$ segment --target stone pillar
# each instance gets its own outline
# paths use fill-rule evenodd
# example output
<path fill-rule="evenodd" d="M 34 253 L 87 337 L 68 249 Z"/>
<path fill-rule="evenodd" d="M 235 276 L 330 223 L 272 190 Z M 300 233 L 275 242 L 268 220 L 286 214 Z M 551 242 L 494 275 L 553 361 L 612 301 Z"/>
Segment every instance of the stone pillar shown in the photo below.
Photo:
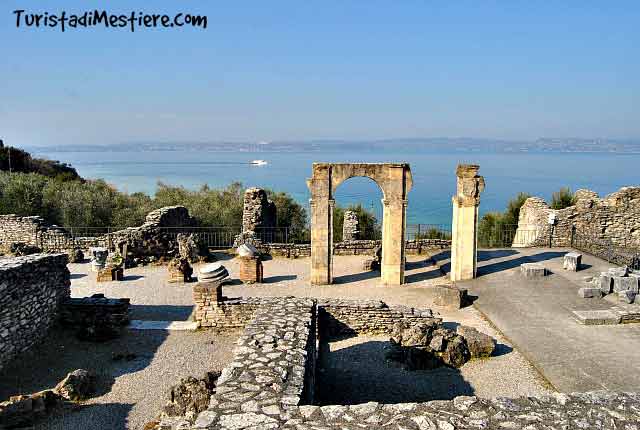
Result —
<path fill-rule="evenodd" d="M 316 199 L 310 199 L 311 213 L 311 285 L 327 285 L 332 283 L 332 261 L 333 211 L 335 204 L 335 200 L 326 198 Z"/>
<path fill-rule="evenodd" d="M 457 167 L 456 173 L 457 177 L 457 190 L 456 195 L 452 197 L 453 209 L 451 258 L 451 281 L 467 280 L 475 278 L 477 267 L 477 237 L 478 209 L 480 201 L 480 194 L 484 189 L 485 184 L 482 176 L 477 175 L 479 165 L 461 165 Z"/>
<path fill-rule="evenodd" d="M 354 211 L 348 210 L 344 212 L 343 223 L 343 229 L 342 240 L 345 241 L 357 240 L 359 237 L 359 221 L 357 215 Z"/>
<path fill-rule="evenodd" d="M 276 211 L 275 204 L 267 198 L 267 194 L 263 189 L 254 187 L 245 190 L 243 202 L 243 232 L 254 231 L 266 228 L 275 227 L 276 223 Z"/>
<path fill-rule="evenodd" d="M 382 283 L 385 285 L 400 285 L 404 283 L 405 243 L 406 215 L 407 200 L 395 199 L 391 200 L 383 199 L 382 253 L 381 274 Z"/>

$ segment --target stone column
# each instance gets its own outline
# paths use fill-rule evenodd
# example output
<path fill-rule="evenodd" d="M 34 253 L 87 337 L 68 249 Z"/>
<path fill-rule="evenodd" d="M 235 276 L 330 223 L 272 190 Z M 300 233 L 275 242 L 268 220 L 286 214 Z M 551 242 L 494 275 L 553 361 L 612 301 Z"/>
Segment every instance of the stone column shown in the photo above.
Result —
<path fill-rule="evenodd" d="M 479 169 L 479 165 L 458 165 L 456 172 L 457 178 L 457 193 L 452 199 L 453 207 L 451 261 L 451 271 L 450 276 L 452 281 L 475 279 L 477 267 L 477 237 L 478 209 L 480 201 L 480 193 L 485 189 L 484 177 L 476 175 Z"/>
<path fill-rule="evenodd" d="M 311 285 L 327 285 L 332 283 L 332 261 L 333 211 L 335 204 L 335 200 L 326 198 L 310 199 L 311 213 Z"/>
<path fill-rule="evenodd" d="M 382 253 L 381 274 L 382 283 L 385 285 L 400 285 L 404 283 L 405 243 L 406 214 L 407 200 L 395 199 L 383 199 Z"/>

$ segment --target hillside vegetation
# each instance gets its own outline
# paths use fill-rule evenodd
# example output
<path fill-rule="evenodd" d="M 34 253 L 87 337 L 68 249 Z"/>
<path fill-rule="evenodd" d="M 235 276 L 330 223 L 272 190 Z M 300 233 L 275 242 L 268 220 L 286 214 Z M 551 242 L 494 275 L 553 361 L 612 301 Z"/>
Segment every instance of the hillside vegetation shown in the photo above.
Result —
<path fill-rule="evenodd" d="M 23 150 L 9 146 L 5 146 L 2 140 L 0 140 L 0 171 L 26 173 L 36 173 L 44 176 L 61 180 L 82 180 L 75 169 L 68 164 L 55 161 L 37 158 L 33 158 L 29 153 Z"/>

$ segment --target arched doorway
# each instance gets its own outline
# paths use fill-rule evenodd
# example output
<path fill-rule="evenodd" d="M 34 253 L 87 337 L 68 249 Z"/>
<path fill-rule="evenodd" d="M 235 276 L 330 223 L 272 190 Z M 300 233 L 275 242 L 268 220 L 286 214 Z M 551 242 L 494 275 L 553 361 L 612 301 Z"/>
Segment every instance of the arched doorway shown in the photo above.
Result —
<path fill-rule="evenodd" d="M 401 285 L 404 281 L 404 249 L 406 218 L 407 195 L 413 184 L 409 164 L 405 163 L 313 163 L 312 177 L 306 181 L 311 194 L 310 204 L 311 210 L 311 284 L 316 285 L 332 284 L 333 211 L 335 204 L 334 195 L 337 187 L 349 178 L 359 176 L 368 177 L 378 184 L 383 194 L 382 256 L 381 273 L 382 283 L 386 285 Z"/>

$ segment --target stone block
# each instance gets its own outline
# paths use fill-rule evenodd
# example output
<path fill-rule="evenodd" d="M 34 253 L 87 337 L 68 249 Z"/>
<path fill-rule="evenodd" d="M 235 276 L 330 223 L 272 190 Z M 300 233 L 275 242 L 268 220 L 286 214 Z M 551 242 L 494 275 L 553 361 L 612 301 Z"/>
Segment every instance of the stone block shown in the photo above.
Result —
<path fill-rule="evenodd" d="M 602 292 L 600 288 L 596 287 L 583 287 L 578 290 L 578 293 L 579 297 L 586 298 L 598 298 L 602 297 Z"/>
<path fill-rule="evenodd" d="M 627 266 L 625 266 L 621 267 L 609 268 L 608 271 L 612 276 L 626 277 L 628 275 L 629 271 Z"/>
<path fill-rule="evenodd" d="M 443 285 L 437 285 L 430 288 L 435 292 L 433 303 L 436 305 L 456 309 L 460 309 L 468 303 L 468 295 L 466 289 L 461 289 L 455 286 Z"/>
<path fill-rule="evenodd" d="M 379 270 L 379 263 L 377 259 L 375 258 L 368 258 L 370 259 L 366 259 L 363 261 L 362 270 L 367 271 Z"/>
<path fill-rule="evenodd" d="M 603 294 L 610 294 L 613 290 L 613 277 L 607 272 L 602 272 L 600 276 L 596 278 L 596 286 L 600 288 Z"/>
<path fill-rule="evenodd" d="M 619 298 L 620 302 L 624 303 L 629 304 L 633 303 L 637 294 L 637 292 L 629 291 L 631 290 L 623 290 L 625 291 L 620 291 L 617 293 Z"/>
<path fill-rule="evenodd" d="M 588 325 L 614 325 L 620 323 L 620 316 L 616 313 L 610 310 L 590 310 L 586 311 L 573 311 L 574 318 L 581 324 Z"/>
<path fill-rule="evenodd" d="M 124 279 L 123 270 L 122 268 L 105 267 L 98 270 L 96 278 L 97 282 L 121 281 Z"/>
<path fill-rule="evenodd" d="M 574 252 L 569 252 L 564 256 L 563 265 L 563 269 L 573 271 L 575 272 L 581 269 L 582 254 Z"/>
<path fill-rule="evenodd" d="M 520 265 L 522 275 L 527 278 L 540 278 L 546 276 L 548 273 L 547 269 L 543 265 L 539 263 L 524 263 Z"/>
<path fill-rule="evenodd" d="M 631 291 L 638 294 L 638 278 L 632 277 L 625 277 L 613 276 L 613 291 L 616 292 L 627 291 Z"/>
<path fill-rule="evenodd" d="M 239 257 L 240 263 L 239 277 L 241 281 L 248 284 L 257 283 L 263 283 L 263 266 L 261 261 L 259 257 L 255 256 L 248 256 L 246 257 Z"/>

